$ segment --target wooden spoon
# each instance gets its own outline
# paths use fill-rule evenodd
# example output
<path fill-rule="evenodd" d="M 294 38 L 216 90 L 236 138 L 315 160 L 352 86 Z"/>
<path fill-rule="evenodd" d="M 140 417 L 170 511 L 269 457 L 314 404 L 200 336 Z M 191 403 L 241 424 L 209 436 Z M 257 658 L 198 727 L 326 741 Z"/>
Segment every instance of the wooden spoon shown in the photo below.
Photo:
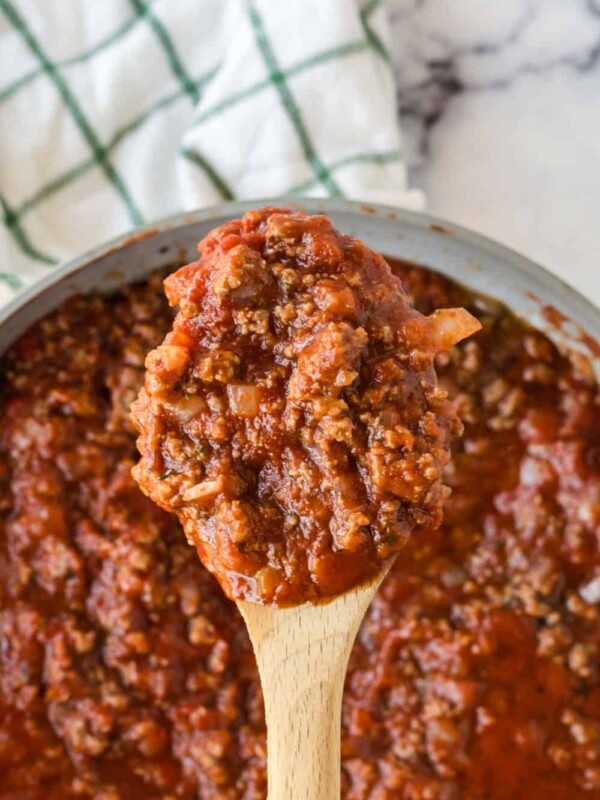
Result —
<path fill-rule="evenodd" d="M 437 520 L 444 497 L 440 478 L 458 422 L 444 392 L 434 384 L 434 356 L 482 327 L 465 309 L 439 309 L 426 318 L 414 309 L 384 260 L 358 241 L 341 235 L 326 218 L 266 207 L 214 231 L 200 243 L 201 258 L 165 279 L 165 290 L 171 305 L 180 307 L 166 340 L 147 357 L 145 383 L 131 409 L 141 457 L 133 472 L 143 491 L 165 509 L 176 512 L 206 567 L 216 575 L 228 597 L 244 596 L 240 581 L 266 568 L 282 582 L 281 597 L 294 596 L 295 570 L 310 559 L 312 545 L 303 536 L 328 543 L 322 554 L 343 570 L 344 562 L 336 548 L 351 550 L 367 536 L 364 576 L 391 534 L 385 553 L 400 547 L 413 524 Z M 338 800 L 340 791 L 340 724 L 342 691 L 349 653 L 361 621 L 383 576 L 326 604 L 279 609 L 239 602 L 257 657 L 266 705 L 270 800 Z M 307 530 L 272 538 L 272 519 L 296 519 L 322 485 L 321 509 Z M 269 602 L 273 596 L 264 588 L 258 599 Z"/>
<path fill-rule="evenodd" d="M 268 792 L 270 800 L 340 800 L 340 776 L 341 702 L 348 660 L 358 629 L 378 587 L 391 565 L 389 561 L 379 576 L 371 583 L 349 591 L 326 603 L 280 608 L 238 600 L 237 605 L 246 623 L 257 661 L 265 703 L 268 753 Z"/>

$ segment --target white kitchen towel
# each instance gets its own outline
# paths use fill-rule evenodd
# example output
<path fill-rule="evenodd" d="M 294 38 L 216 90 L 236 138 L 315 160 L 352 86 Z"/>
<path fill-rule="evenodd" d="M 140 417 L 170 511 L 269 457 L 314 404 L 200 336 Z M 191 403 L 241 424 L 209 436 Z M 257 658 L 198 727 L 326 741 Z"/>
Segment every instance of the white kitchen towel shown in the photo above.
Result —
<path fill-rule="evenodd" d="M 395 83 L 389 59 L 386 14 L 381 0 L 5 0 L 0 1 L 0 304 L 54 266 L 117 234 L 147 222 L 228 199 L 268 198 L 283 194 L 349 197 L 419 208 L 421 193 L 408 191 L 397 117 Z"/>

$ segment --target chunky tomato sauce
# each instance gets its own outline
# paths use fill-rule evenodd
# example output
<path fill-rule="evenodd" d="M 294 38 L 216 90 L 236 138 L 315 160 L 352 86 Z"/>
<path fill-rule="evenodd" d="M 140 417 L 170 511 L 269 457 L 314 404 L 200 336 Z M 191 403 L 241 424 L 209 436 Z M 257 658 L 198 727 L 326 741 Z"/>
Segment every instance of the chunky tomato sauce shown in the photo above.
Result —
<path fill-rule="evenodd" d="M 263 707 L 255 664 L 241 618 L 186 542 L 177 521 L 144 497 L 129 472 L 138 458 L 128 408 L 142 385 L 145 354 L 160 343 L 172 322 L 158 276 L 117 296 L 77 298 L 36 326 L 14 346 L 2 362 L 0 386 L 0 800 L 260 800 L 266 795 Z M 352 654 L 343 707 L 343 797 L 348 800 L 587 800 L 600 797 L 600 420 L 599 388 L 582 363 L 572 364 L 542 335 L 523 325 L 499 304 L 472 296 L 429 270 L 394 264 L 411 298 L 424 314 L 443 306 L 465 306 L 482 321 L 483 331 L 437 360 L 439 383 L 457 398 L 466 433 L 455 445 L 444 479 L 453 489 L 440 530 L 415 534 L 399 556 L 368 614 Z"/>
<path fill-rule="evenodd" d="M 199 245 L 200 259 L 166 278 L 166 297 L 180 309 L 166 338 L 146 359 L 146 382 L 132 409 L 142 459 L 133 472 L 143 491 L 167 511 L 175 511 L 205 566 L 215 574 L 228 597 L 284 605 L 337 594 L 379 573 L 384 559 L 401 549 L 415 526 L 438 527 L 447 490 L 442 483 L 442 472 L 449 459 L 452 438 L 461 428 L 447 393 L 438 387 L 433 368 L 433 356 L 481 327 L 464 309 L 443 309 L 426 318 L 413 308 L 385 260 L 356 239 L 340 234 L 326 217 L 266 207 L 214 230 Z"/>

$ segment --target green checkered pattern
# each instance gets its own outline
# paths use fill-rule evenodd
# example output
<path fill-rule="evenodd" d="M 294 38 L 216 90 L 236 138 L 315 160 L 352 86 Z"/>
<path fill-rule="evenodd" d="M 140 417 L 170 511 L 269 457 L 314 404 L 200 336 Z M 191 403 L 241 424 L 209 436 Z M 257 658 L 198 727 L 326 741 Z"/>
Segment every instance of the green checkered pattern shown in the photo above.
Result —
<path fill-rule="evenodd" d="M 380 185 L 404 191 L 405 181 L 394 106 L 394 87 L 381 0 L 292 0 L 276 4 L 269 0 L 113 0 L 91 3 L 86 0 L 0 0 L 0 47 L 8 67 L 0 76 L 0 256 L 0 302 L 58 263 L 118 233 L 166 215 L 224 200 L 292 194 L 354 196 Z"/>

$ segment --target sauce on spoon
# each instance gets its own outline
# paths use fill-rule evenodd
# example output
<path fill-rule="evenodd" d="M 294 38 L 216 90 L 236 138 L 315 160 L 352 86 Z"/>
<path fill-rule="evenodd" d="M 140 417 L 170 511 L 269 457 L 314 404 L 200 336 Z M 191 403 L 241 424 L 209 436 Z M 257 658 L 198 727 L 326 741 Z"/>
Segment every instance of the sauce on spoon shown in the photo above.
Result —
<path fill-rule="evenodd" d="M 142 458 L 133 473 L 144 492 L 165 509 L 176 512 L 206 567 L 216 575 L 229 598 L 283 606 L 330 597 L 376 578 L 385 560 L 400 549 L 416 526 L 439 526 L 446 490 L 441 481 L 452 439 L 462 428 L 446 393 L 437 386 L 433 357 L 481 327 L 465 309 L 440 310 L 426 318 L 412 307 L 385 260 L 354 238 L 340 234 L 325 216 L 310 216 L 282 209 L 262 208 L 211 232 L 199 245 L 200 257 L 165 280 L 168 301 L 179 308 L 172 330 L 147 359 L 146 383 L 132 409 Z"/>

